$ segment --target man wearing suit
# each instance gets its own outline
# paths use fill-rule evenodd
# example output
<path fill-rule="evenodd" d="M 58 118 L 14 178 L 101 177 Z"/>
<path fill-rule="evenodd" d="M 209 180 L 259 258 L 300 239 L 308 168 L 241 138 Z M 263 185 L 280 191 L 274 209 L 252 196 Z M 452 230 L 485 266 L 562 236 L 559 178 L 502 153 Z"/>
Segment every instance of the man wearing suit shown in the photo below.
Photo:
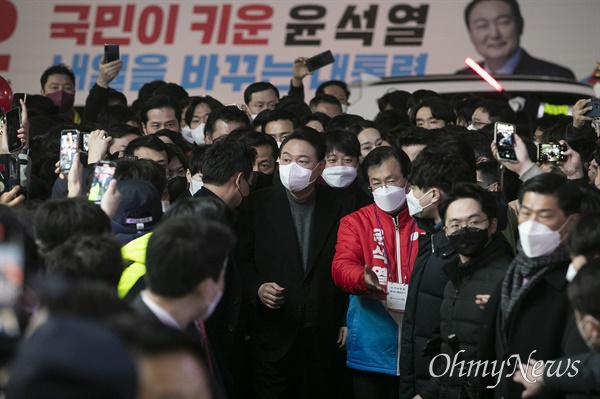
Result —
<path fill-rule="evenodd" d="M 534 58 L 520 47 L 520 37 L 523 32 L 524 22 L 517 0 L 472 0 L 465 10 L 465 22 L 467 26 L 470 38 L 476 50 L 485 59 L 479 64 L 491 74 L 507 74 L 549 76 L 575 79 L 573 72 L 567 68 L 542 60 Z M 463 75 L 476 74 L 469 67 L 456 72 L 457 75 Z"/>
<path fill-rule="evenodd" d="M 228 258 L 225 276 L 225 289 L 222 298 L 211 317 L 206 321 L 206 328 L 229 398 L 247 397 L 244 384 L 248 384 L 246 359 L 248 350 L 246 348 L 248 302 L 237 255 L 235 250 Z M 206 151 L 201 164 L 204 186 L 194 194 L 195 198 L 209 197 L 218 199 L 233 210 L 240 205 L 243 199 L 249 195 L 252 176 L 253 164 L 256 158 L 256 150 L 234 137 L 224 137 L 211 145 Z"/>
<path fill-rule="evenodd" d="M 159 321 L 163 324 L 189 333 L 200 340 L 209 362 L 212 374 L 218 381 L 220 375 L 204 327 L 204 322 L 214 311 L 223 293 L 225 277 L 225 264 L 229 253 L 233 247 L 235 239 L 230 229 L 216 222 L 186 218 L 173 218 L 158 226 L 148 241 L 146 256 L 146 276 L 147 288 L 140 293 L 131 304 L 135 312 L 144 317 Z"/>
<path fill-rule="evenodd" d="M 353 211 L 353 200 L 328 187 L 315 184 L 325 165 L 325 143 L 322 135 L 313 129 L 301 126 L 282 142 L 279 171 L 282 185 L 276 185 L 253 193 L 242 208 L 239 220 L 240 258 L 242 269 L 246 274 L 253 314 L 254 325 L 252 337 L 254 361 L 254 391 L 258 398 L 330 398 L 341 397 L 339 374 L 344 367 L 338 348 L 344 344 L 344 320 L 348 298 L 336 288 L 331 277 L 331 269 L 340 218 Z"/>

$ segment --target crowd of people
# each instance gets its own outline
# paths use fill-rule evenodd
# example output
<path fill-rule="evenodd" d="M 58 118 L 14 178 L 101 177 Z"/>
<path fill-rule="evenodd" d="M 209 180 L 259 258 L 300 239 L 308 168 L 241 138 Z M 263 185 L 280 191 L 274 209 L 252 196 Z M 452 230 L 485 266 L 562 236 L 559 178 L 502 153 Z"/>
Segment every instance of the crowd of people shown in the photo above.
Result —
<path fill-rule="evenodd" d="M 155 80 L 144 85 L 133 103 L 109 86 L 121 71 L 122 61 L 101 62 L 99 75 L 82 108 L 73 106 L 76 84 L 73 72 L 63 64 L 50 67 L 41 75 L 41 92 L 14 103 L 22 109 L 18 163 L 18 183 L 0 195 L 0 390 L 9 398 L 386 398 L 583 398 L 600 396 L 600 120 L 586 116 L 591 98 L 572 104 L 572 114 L 534 117 L 515 112 L 508 102 L 468 96 L 448 98 L 424 88 L 415 92 L 393 91 L 378 99 L 379 113 L 371 120 L 347 112 L 352 95 L 345 81 L 325 81 L 307 104 L 302 81 L 309 73 L 304 56 L 295 60 L 288 94 L 283 96 L 270 82 L 250 83 L 239 103 L 227 105 L 210 96 L 190 96 L 180 85 Z M 496 122 L 516 125 L 513 160 L 502 159 L 493 136 Z M 60 165 L 61 131 L 77 129 L 79 143 L 67 172 Z M 557 144 L 563 148 L 560 159 L 540 158 L 538 145 Z M 470 16 L 479 11 L 476 4 L 464 15 L 471 31 Z M 96 165 L 103 165 L 101 181 L 95 180 Z"/>

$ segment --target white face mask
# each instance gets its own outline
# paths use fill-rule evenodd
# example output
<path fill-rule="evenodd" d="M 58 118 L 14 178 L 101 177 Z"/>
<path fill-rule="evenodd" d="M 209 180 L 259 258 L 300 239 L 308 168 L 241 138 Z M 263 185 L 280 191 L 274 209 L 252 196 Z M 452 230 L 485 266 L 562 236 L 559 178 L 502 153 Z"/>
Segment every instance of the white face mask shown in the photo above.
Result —
<path fill-rule="evenodd" d="M 329 186 L 336 188 L 343 188 L 347 187 L 356 179 L 357 175 L 357 170 L 355 167 L 347 166 L 332 166 L 334 167 L 325 168 L 322 173 L 322 177 Z"/>
<path fill-rule="evenodd" d="M 315 180 L 311 181 L 310 179 L 313 170 L 304 168 L 294 162 L 287 165 L 280 165 L 279 170 L 280 178 L 282 183 L 286 189 L 292 192 L 296 192 L 301 191 L 309 186 Z M 318 167 L 318 165 L 314 168 Z"/>
<path fill-rule="evenodd" d="M 414 195 L 413 191 L 409 192 L 406 196 L 407 206 L 408 204 L 409 214 L 413 217 L 419 215 L 423 210 L 433 204 L 432 202 L 425 206 L 420 205 L 420 200 L 430 193 L 431 189 L 424 194 L 424 195 L 417 199 Z"/>
<path fill-rule="evenodd" d="M 376 205 L 386 213 L 391 213 L 401 208 L 407 200 L 407 196 L 404 188 L 400 187 L 392 186 L 382 186 L 373 191 L 373 195 Z"/>
<path fill-rule="evenodd" d="M 346 114 L 348 109 L 348 105 L 346 104 L 341 104 L 342 112 L 344 114 Z"/>
<path fill-rule="evenodd" d="M 161 205 L 163 213 L 167 212 L 170 207 L 170 201 L 161 200 Z"/>
<path fill-rule="evenodd" d="M 195 143 L 194 142 L 191 132 L 191 128 L 187 125 L 185 126 L 183 126 L 181 130 L 182 135 L 187 142 L 191 144 Z"/>
<path fill-rule="evenodd" d="M 193 178 L 192 177 L 189 190 L 192 195 L 192 196 L 203 187 L 203 183 L 204 184 L 202 180 L 197 180 Z"/>
<path fill-rule="evenodd" d="M 468 125 L 467 128 L 468 130 L 475 131 L 477 130 L 473 124 L 474 123 L 472 123 Z"/>
<path fill-rule="evenodd" d="M 530 258 L 534 258 L 550 254 L 561 244 L 560 230 L 568 223 L 563 224 L 559 230 L 555 231 L 544 225 L 538 222 L 530 220 L 520 224 L 518 227 L 521 245 L 526 256 Z"/>
<path fill-rule="evenodd" d="M 201 123 L 195 129 L 191 129 L 188 125 L 182 128 L 182 135 L 189 143 L 204 144 L 204 135 L 205 123 Z"/>
<path fill-rule="evenodd" d="M 276 144 L 277 142 L 277 147 L 280 148 L 281 148 L 282 142 L 277 141 Z"/>
<path fill-rule="evenodd" d="M 254 121 L 258 114 L 251 114 L 250 117 L 251 117 L 251 121 Z"/>

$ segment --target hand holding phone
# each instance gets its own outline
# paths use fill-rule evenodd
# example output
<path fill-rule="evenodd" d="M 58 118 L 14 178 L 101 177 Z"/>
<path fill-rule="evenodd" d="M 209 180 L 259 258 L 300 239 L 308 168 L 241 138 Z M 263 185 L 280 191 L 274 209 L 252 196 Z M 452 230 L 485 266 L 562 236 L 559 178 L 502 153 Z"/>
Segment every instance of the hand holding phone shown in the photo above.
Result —
<path fill-rule="evenodd" d="M 496 144 L 498 152 L 497 157 L 498 161 L 517 162 L 517 158 L 514 147 L 515 147 L 515 134 L 516 130 L 515 125 L 503 122 L 496 122 L 494 125 L 494 141 Z"/>
<path fill-rule="evenodd" d="M 101 161 L 96 164 L 93 181 L 89 192 L 88 199 L 96 204 L 100 204 L 104 195 L 108 188 L 110 181 L 113 179 L 116 167 L 116 163 L 114 161 L 110 161 Z"/>
<path fill-rule="evenodd" d="M 543 163 L 544 162 L 550 162 L 554 163 L 559 162 L 563 162 L 567 161 L 567 157 L 566 153 L 568 149 L 566 145 L 556 144 L 539 144 L 538 147 L 538 161 Z"/>
<path fill-rule="evenodd" d="M 60 173 L 68 174 L 71 169 L 73 165 L 75 154 L 79 151 L 80 134 L 79 130 L 73 129 L 68 130 L 63 130 L 61 133 L 60 156 L 60 162 L 59 169 Z"/>
<path fill-rule="evenodd" d="M 306 66 L 309 72 L 312 72 L 325 66 L 334 63 L 334 57 L 331 51 L 328 50 L 324 52 L 311 57 L 306 60 Z"/>
<path fill-rule="evenodd" d="M 109 63 L 120 59 L 120 55 L 119 46 L 118 44 L 105 44 L 104 47 L 104 61 L 105 63 Z"/>
<path fill-rule="evenodd" d="M 120 60 L 119 49 L 119 45 L 115 44 L 105 44 L 104 63 L 101 63 L 100 65 L 98 77 L 96 82 L 100 87 L 107 88 L 114 78 L 117 77 L 120 72 L 122 67 L 122 63 Z"/>
<path fill-rule="evenodd" d="M 11 153 L 22 150 L 23 144 L 18 136 L 19 134 L 18 132 L 21 127 L 22 120 L 21 117 L 21 107 L 17 107 L 12 109 L 6 113 L 6 127 L 5 131 L 7 135 L 8 151 Z"/>

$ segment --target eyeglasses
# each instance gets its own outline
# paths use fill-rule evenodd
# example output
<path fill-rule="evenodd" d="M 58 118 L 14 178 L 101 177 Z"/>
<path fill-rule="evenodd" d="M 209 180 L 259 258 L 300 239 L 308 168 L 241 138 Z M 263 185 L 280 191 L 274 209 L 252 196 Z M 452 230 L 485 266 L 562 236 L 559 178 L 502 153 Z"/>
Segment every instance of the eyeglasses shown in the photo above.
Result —
<path fill-rule="evenodd" d="M 464 227 L 467 227 L 477 229 L 481 229 L 482 224 L 490 219 L 485 219 L 481 220 L 477 219 L 473 219 L 466 222 L 453 221 L 451 224 L 444 226 L 449 235 L 459 230 Z"/>
<path fill-rule="evenodd" d="M 369 190 L 372 192 L 379 188 L 383 186 L 389 186 L 402 187 L 406 188 L 406 185 L 402 186 L 401 181 L 393 180 L 389 180 L 384 183 L 373 183 L 369 186 Z"/>

